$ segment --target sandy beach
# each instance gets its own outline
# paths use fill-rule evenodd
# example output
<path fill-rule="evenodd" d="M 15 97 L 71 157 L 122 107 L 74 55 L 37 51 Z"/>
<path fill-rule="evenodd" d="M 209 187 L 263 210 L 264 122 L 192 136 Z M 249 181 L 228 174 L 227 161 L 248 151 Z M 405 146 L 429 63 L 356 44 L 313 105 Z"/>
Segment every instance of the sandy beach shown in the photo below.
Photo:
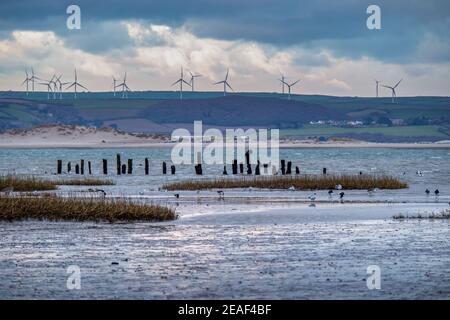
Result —
<path fill-rule="evenodd" d="M 10 130 L 0 133 L 0 149 L 11 148 L 29 149 L 44 148 L 151 148 L 172 147 L 176 144 L 170 141 L 168 136 L 135 134 L 122 132 L 111 128 L 96 128 L 80 126 L 44 126 L 30 129 Z M 450 149 L 450 140 L 431 143 L 377 143 L 353 140 L 345 141 L 332 141 L 320 142 L 313 140 L 281 140 L 279 144 L 280 148 L 374 148 L 425 149 Z"/>

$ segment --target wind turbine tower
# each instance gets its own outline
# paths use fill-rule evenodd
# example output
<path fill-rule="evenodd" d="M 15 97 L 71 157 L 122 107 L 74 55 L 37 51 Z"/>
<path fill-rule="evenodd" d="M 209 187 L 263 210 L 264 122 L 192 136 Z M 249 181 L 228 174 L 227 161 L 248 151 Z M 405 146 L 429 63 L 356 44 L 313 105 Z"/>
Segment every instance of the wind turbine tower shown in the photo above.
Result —
<path fill-rule="evenodd" d="M 179 83 L 180 85 L 180 100 L 182 100 L 183 96 L 183 83 L 184 83 L 189 86 L 192 86 L 189 83 L 184 80 L 183 73 L 183 67 L 181 67 L 181 69 L 180 78 L 175 82 L 171 85 L 173 86 Z"/>
<path fill-rule="evenodd" d="M 392 87 L 390 86 L 382 85 L 382 86 L 391 90 L 392 92 L 392 103 L 395 103 L 397 98 L 395 89 L 397 88 L 400 83 L 401 83 L 403 79 L 402 78 L 399 82 Z"/>
<path fill-rule="evenodd" d="M 74 80 L 74 82 L 67 87 L 66 90 L 71 89 L 69 88 L 74 87 L 74 99 L 78 98 L 77 97 L 77 87 L 79 87 L 83 88 L 88 91 L 88 89 L 84 86 L 78 82 L 77 77 L 77 72 L 75 67 Z"/>
<path fill-rule="evenodd" d="M 203 76 L 199 74 L 193 74 L 190 70 L 189 72 L 191 76 L 191 78 L 190 83 L 192 92 L 194 92 L 194 82 L 195 78 Z"/>
<path fill-rule="evenodd" d="M 290 84 L 284 81 L 283 82 L 288 88 L 288 100 L 292 99 L 291 98 L 291 87 L 295 86 L 300 80 L 300 79 Z"/>
<path fill-rule="evenodd" d="M 233 91 L 234 91 L 233 89 L 228 82 L 229 69 L 227 69 L 227 71 L 225 79 L 222 81 L 221 81 L 214 83 L 214 85 L 223 84 L 223 93 L 225 97 L 226 95 L 227 86 L 229 88 Z"/>

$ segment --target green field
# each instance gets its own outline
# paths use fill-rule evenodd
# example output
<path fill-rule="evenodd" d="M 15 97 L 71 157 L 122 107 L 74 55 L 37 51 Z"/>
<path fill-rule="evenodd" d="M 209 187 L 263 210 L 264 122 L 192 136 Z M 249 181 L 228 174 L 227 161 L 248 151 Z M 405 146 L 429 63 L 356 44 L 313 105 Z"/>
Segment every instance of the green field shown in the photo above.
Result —
<path fill-rule="evenodd" d="M 441 137 L 444 139 L 450 138 L 449 136 L 437 130 L 442 127 L 433 125 L 421 126 L 405 126 L 383 127 L 352 128 L 346 128 L 327 126 L 317 126 L 307 125 L 302 128 L 296 129 L 288 129 L 280 130 L 280 137 L 295 136 L 330 136 L 338 134 L 383 134 L 388 136 L 411 137 Z"/>

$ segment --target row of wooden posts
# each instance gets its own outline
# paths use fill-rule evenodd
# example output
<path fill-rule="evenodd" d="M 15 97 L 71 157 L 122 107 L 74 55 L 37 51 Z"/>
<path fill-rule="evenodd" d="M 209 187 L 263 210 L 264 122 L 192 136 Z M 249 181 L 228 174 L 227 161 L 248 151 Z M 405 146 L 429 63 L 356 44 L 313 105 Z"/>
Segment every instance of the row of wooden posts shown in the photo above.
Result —
<path fill-rule="evenodd" d="M 133 175 L 133 159 L 127 159 L 127 164 L 122 163 L 120 154 L 117 154 L 116 159 L 116 165 L 117 175 Z M 281 175 L 288 175 L 292 174 L 292 162 L 281 159 Z M 244 164 L 239 162 L 235 159 L 232 164 L 232 175 L 238 174 L 238 168 L 240 174 L 244 174 Z M 75 164 L 74 169 L 76 174 L 85 175 L 85 160 L 81 159 L 80 164 Z M 248 153 L 246 155 L 246 164 L 247 168 L 246 173 L 249 175 L 253 174 Z M 108 175 L 108 164 L 107 159 L 102 159 L 102 170 L 104 175 Z M 63 173 L 63 160 L 57 160 L 57 174 L 59 175 Z M 145 158 L 144 165 L 145 175 L 149 175 L 150 164 L 148 158 Z M 202 175 L 203 171 L 201 163 L 194 166 L 197 175 Z M 255 175 L 260 175 L 261 173 L 260 163 L 258 160 L 255 170 Z M 87 161 L 88 174 L 92 176 L 92 166 L 91 161 Z M 167 166 L 166 162 L 162 162 L 162 173 L 167 175 Z M 71 162 L 67 162 L 67 173 L 72 173 L 72 166 Z M 171 164 L 170 169 L 172 176 L 176 173 L 176 166 Z M 298 166 L 295 166 L 295 174 L 300 174 L 300 170 Z M 224 166 L 223 175 L 228 175 L 227 168 L 228 167 Z M 268 170 L 268 164 L 263 164 L 264 169 Z M 323 174 L 327 174 L 327 169 L 323 168 Z"/>

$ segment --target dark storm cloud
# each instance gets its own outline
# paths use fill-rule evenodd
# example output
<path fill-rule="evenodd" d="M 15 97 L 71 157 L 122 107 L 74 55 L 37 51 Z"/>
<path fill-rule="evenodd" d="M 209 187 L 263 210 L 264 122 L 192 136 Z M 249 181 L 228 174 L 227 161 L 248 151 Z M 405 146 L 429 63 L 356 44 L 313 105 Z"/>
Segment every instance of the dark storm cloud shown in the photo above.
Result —
<path fill-rule="evenodd" d="M 184 25 L 197 36 L 231 40 L 249 40 L 281 47 L 294 46 L 325 48 L 340 56 L 357 57 L 365 55 L 389 62 L 403 62 L 424 59 L 433 60 L 435 56 L 441 61 L 450 61 L 450 52 L 436 52 L 426 53 L 427 48 L 421 48 L 421 55 L 415 53 L 424 37 L 431 34 L 439 41 L 448 42 L 450 25 L 450 0 L 382 0 L 378 1 L 358 0 L 309 0 L 305 1 L 293 0 L 190 0 L 140 1 L 136 0 L 120 1 L 58 1 L 54 0 L 28 1 L 20 1 L 2 0 L 0 4 L 0 32 L 18 29 L 51 30 L 63 37 L 70 40 L 73 45 L 92 52 L 98 52 L 132 44 L 125 31 L 117 22 L 124 20 L 138 20 L 175 27 Z M 66 7 L 70 4 L 78 4 L 82 10 L 82 29 L 79 33 L 65 29 Z M 366 28 L 366 7 L 371 4 L 380 5 L 382 12 L 382 31 L 371 31 Z"/>

